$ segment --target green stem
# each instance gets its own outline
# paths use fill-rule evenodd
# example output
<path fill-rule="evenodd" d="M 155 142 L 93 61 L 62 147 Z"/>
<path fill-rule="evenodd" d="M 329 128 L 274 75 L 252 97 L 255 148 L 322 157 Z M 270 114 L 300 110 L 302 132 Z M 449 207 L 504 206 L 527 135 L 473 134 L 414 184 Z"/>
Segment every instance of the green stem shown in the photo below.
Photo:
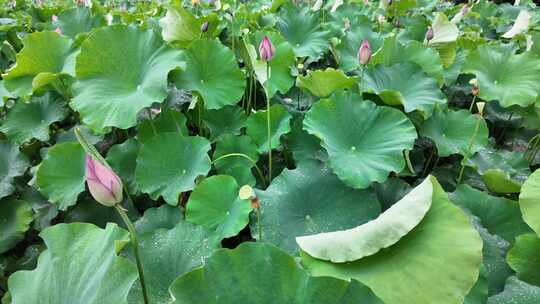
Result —
<path fill-rule="evenodd" d="M 106 166 L 110 169 L 110 167 L 106 161 L 97 150 L 86 138 L 82 133 L 78 127 L 76 128 L 75 128 L 74 132 L 79 142 L 87 154 L 89 154 L 101 163 Z"/>
<path fill-rule="evenodd" d="M 430 155 L 424 167 L 424 169 L 422 175 L 424 175 L 426 174 L 430 164 L 434 156 L 435 152 L 435 145 L 433 145 Z"/>
<path fill-rule="evenodd" d="M 473 135 L 472 135 L 465 155 L 463 159 L 457 182 L 457 184 L 460 184 L 462 179 L 465 167 L 466 162 L 467 162 L 470 155 L 470 152 L 474 144 L 475 138 L 478 132 L 480 124 L 482 117 L 478 115 Z"/>
<path fill-rule="evenodd" d="M 362 66 L 361 69 L 362 69 L 360 82 L 359 84 L 360 96 L 362 96 L 363 92 L 363 84 L 364 76 L 365 66 Z"/>
<path fill-rule="evenodd" d="M 472 112 L 473 106 L 474 108 L 475 101 L 477 96 L 475 95 L 474 95 L 470 106 L 469 108 L 469 112 Z"/>
<path fill-rule="evenodd" d="M 260 205 L 256 210 L 257 219 L 258 233 L 258 241 L 261 242 L 262 240 L 262 233 L 261 220 L 260 222 L 261 217 L 260 210 Z"/>
<path fill-rule="evenodd" d="M 213 164 L 220 160 L 230 157 L 242 157 L 250 161 L 254 167 L 255 167 L 257 172 L 263 183 L 264 184 L 266 185 L 266 180 L 265 182 L 264 176 L 262 172 L 258 166 L 255 160 L 248 156 L 248 155 L 241 153 L 230 153 L 221 156 L 217 158 L 211 162 Z"/>
<path fill-rule="evenodd" d="M 270 63 L 266 62 L 266 72 L 267 78 L 266 82 L 267 84 L 265 90 L 266 99 L 267 117 L 267 125 L 268 147 L 268 159 L 269 167 L 268 178 L 268 182 L 270 183 L 272 179 L 272 157 L 271 136 L 271 121 L 270 104 L 270 100 L 268 92 L 268 87 L 270 76 L 270 69 L 269 64 Z"/>
<path fill-rule="evenodd" d="M 410 159 L 410 154 L 409 156 L 410 151 L 409 150 L 405 150 L 404 153 L 405 158 L 408 169 L 412 172 L 411 173 L 415 174 L 417 172 L 415 172 L 411 162 Z"/>
<path fill-rule="evenodd" d="M 144 277 L 143 269 L 141 260 L 139 252 L 139 246 L 136 231 L 131 221 L 122 207 L 116 203 L 115 208 L 122 218 L 128 229 L 130 234 L 131 240 L 133 244 L 133 250 L 139 275 L 139 278 L 142 290 L 144 303 L 147 304 L 149 303 Z"/>

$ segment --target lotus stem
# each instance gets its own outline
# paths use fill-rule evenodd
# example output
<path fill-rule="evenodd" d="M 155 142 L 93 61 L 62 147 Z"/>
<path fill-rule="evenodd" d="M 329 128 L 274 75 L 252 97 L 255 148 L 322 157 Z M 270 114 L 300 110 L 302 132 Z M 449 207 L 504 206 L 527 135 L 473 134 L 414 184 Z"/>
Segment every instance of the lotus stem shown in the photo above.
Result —
<path fill-rule="evenodd" d="M 479 114 L 478 117 L 473 134 L 471 137 L 466 153 L 463 159 L 457 182 L 457 184 L 460 184 L 463 176 L 466 162 L 467 162 L 470 155 L 470 152 L 474 144 L 475 138 L 478 132 L 480 124 L 482 118 Z"/>
<path fill-rule="evenodd" d="M 268 147 L 268 163 L 269 168 L 268 177 L 268 183 L 270 183 L 272 179 L 272 157 L 271 136 L 271 121 L 270 104 L 270 100 L 268 92 L 268 87 L 270 76 L 270 67 L 268 62 L 266 62 L 266 74 L 267 76 L 265 92 L 266 97 L 267 119 L 267 125 Z"/>
<path fill-rule="evenodd" d="M 141 286 L 143 295 L 143 299 L 145 304 L 149 304 L 148 296 L 144 278 L 144 273 L 142 264 L 139 252 L 139 246 L 136 231 L 133 224 L 122 207 L 116 203 L 115 208 L 119 214 L 122 218 L 128 229 L 130 234 L 131 241 L 133 245 L 133 251 L 135 256 L 137 268 L 139 275 L 139 279 Z"/>
<path fill-rule="evenodd" d="M 230 157 L 242 157 L 250 161 L 254 167 L 255 167 L 257 172 L 263 183 L 264 184 L 266 185 L 266 182 L 263 174 L 261 169 L 258 166 L 255 160 L 248 156 L 248 155 L 241 153 L 231 153 L 220 156 L 211 162 L 213 164 L 220 160 Z"/>
<path fill-rule="evenodd" d="M 476 99 L 477 95 L 474 95 L 470 106 L 469 108 L 469 112 L 472 112 L 472 110 L 474 106 Z"/>

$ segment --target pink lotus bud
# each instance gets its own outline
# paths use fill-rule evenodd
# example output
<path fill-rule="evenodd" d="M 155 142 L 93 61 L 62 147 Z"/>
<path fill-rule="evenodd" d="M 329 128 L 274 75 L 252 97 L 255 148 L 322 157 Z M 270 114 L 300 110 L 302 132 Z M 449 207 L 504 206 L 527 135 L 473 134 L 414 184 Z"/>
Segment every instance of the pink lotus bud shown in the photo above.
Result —
<path fill-rule="evenodd" d="M 433 30 L 431 26 L 428 26 L 428 28 L 425 35 L 425 38 L 428 42 L 433 39 L 434 35 L 434 34 Z"/>
<path fill-rule="evenodd" d="M 51 19 L 53 22 L 57 22 L 58 20 L 58 16 L 57 15 L 53 15 L 52 14 Z"/>
<path fill-rule="evenodd" d="M 207 31 L 209 27 L 209 22 L 207 21 L 203 23 L 200 28 L 200 31 L 203 33 L 207 32 Z"/>
<path fill-rule="evenodd" d="M 122 183 L 120 179 L 113 171 L 87 154 L 86 159 L 86 181 L 91 194 L 96 201 L 108 207 L 111 207 L 122 201 L 123 189 Z"/>
<path fill-rule="evenodd" d="M 372 53 L 369 42 L 367 39 L 364 39 L 358 51 L 358 55 L 357 53 L 359 63 L 362 65 L 366 65 L 370 61 Z"/>
<path fill-rule="evenodd" d="M 259 52 L 261 60 L 265 62 L 269 61 L 273 58 L 275 51 L 275 49 L 269 38 L 266 35 L 261 42 L 259 46 Z"/>
<path fill-rule="evenodd" d="M 57 27 L 54 31 L 60 35 L 63 36 L 63 33 L 59 27 Z"/>

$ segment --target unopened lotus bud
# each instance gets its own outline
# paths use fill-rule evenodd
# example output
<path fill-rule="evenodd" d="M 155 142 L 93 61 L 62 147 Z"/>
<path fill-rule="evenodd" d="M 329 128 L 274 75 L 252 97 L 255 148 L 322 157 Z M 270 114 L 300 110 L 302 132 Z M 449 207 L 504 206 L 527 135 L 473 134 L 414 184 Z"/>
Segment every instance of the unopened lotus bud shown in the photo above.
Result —
<path fill-rule="evenodd" d="M 479 115 L 480 113 L 480 116 L 483 116 L 484 106 L 485 108 L 485 102 L 480 102 L 476 103 L 476 104 L 478 111 Z"/>
<path fill-rule="evenodd" d="M 112 170 L 92 157 L 88 155 L 86 157 L 86 182 L 93 198 L 99 203 L 108 207 L 111 207 L 122 201 L 123 187 L 121 180 Z"/>
<path fill-rule="evenodd" d="M 59 27 L 57 27 L 54 31 L 60 35 L 63 36 L 63 33 Z"/>
<path fill-rule="evenodd" d="M 275 52 L 275 49 L 272 43 L 268 37 L 269 36 L 265 36 L 261 42 L 259 46 L 259 51 L 260 57 L 262 61 L 266 62 L 270 61 L 273 57 Z"/>
<path fill-rule="evenodd" d="M 367 39 L 364 39 L 358 51 L 357 58 L 358 56 L 358 60 L 361 65 L 366 65 L 370 61 L 372 53 L 369 42 Z"/>
<path fill-rule="evenodd" d="M 52 22 L 57 22 L 58 20 L 58 16 L 56 15 L 52 15 L 51 18 Z"/>
<path fill-rule="evenodd" d="M 203 33 L 207 32 L 209 25 L 208 21 L 207 21 L 203 23 L 200 28 L 200 31 Z"/>
<path fill-rule="evenodd" d="M 430 26 L 428 26 L 428 28 L 425 34 L 425 38 L 428 42 L 433 39 L 434 35 L 433 28 Z"/>

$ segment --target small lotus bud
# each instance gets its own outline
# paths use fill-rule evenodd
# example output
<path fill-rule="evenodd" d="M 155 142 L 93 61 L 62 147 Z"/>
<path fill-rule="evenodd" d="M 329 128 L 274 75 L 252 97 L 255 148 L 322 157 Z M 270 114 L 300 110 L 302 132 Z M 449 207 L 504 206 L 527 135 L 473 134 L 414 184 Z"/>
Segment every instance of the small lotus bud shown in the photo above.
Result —
<path fill-rule="evenodd" d="M 469 84 L 473 86 L 478 86 L 478 80 L 476 78 L 472 78 L 474 79 L 469 80 Z"/>
<path fill-rule="evenodd" d="M 206 21 L 201 25 L 200 30 L 203 33 L 207 32 L 209 25 L 208 21 Z"/>
<path fill-rule="evenodd" d="M 275 52 L 275 49 L 272 43 L 269 38 L 266 35 L 261 42 L 259 46 L 259 51 L 260 57 L 262 61 L 266 62 L 270 61 L 273 57 Z"/>
<path fill-rule="evenodd" d="M 59 27 L 57 27 L 54 31 L 60 35 L 63 36 L 63 33 Z"/>
<path fill-rule="evenodd" d="M 475 78 L 474 78 L 469 81 L 470 86 L 471 84 L 472 86 L 471 93 L 475 96 L 477 96 L 479 93 L 478 80 Z"/>
<path fill-rule="evenodd" d="M 88 155 L 86 157 L 86 182 L 93 198 L 99 203 L 107 207 L 111 207 L 122 201 L 123 189 L 122 183 L 119 177 L 109 168 L 92 157 Z"/>
<path fill-rule="evenodd" d="M 58 20 L 58 16 L 56 15 L 52 15 L 51 18 L 52 22 L 57 22 Z"/>
<path fill-rule="evenodd" d="M 366 65 L 370 61 L 372 53 L 369 42 L 367 39 L 364 39 L 358 51 L 357 58 L 358 56 L 358 60 L 361 65 Z"/>
<path fill-rule="evenodd" d="M 483 116 L 484 106 L 485 108 L 485 102 L 480 102 L 476 103 L 476 104 L 478 111 L 479 115 L 480 113 L 480 116 Z"/>
<path fill-rule="evenodd" d="M 428 42 L 433 39 L 434 35 L 434 34 L 433 30 L 431 26 L 428 26 L 428 28 L 425 34 L 425 38 Z"/>

